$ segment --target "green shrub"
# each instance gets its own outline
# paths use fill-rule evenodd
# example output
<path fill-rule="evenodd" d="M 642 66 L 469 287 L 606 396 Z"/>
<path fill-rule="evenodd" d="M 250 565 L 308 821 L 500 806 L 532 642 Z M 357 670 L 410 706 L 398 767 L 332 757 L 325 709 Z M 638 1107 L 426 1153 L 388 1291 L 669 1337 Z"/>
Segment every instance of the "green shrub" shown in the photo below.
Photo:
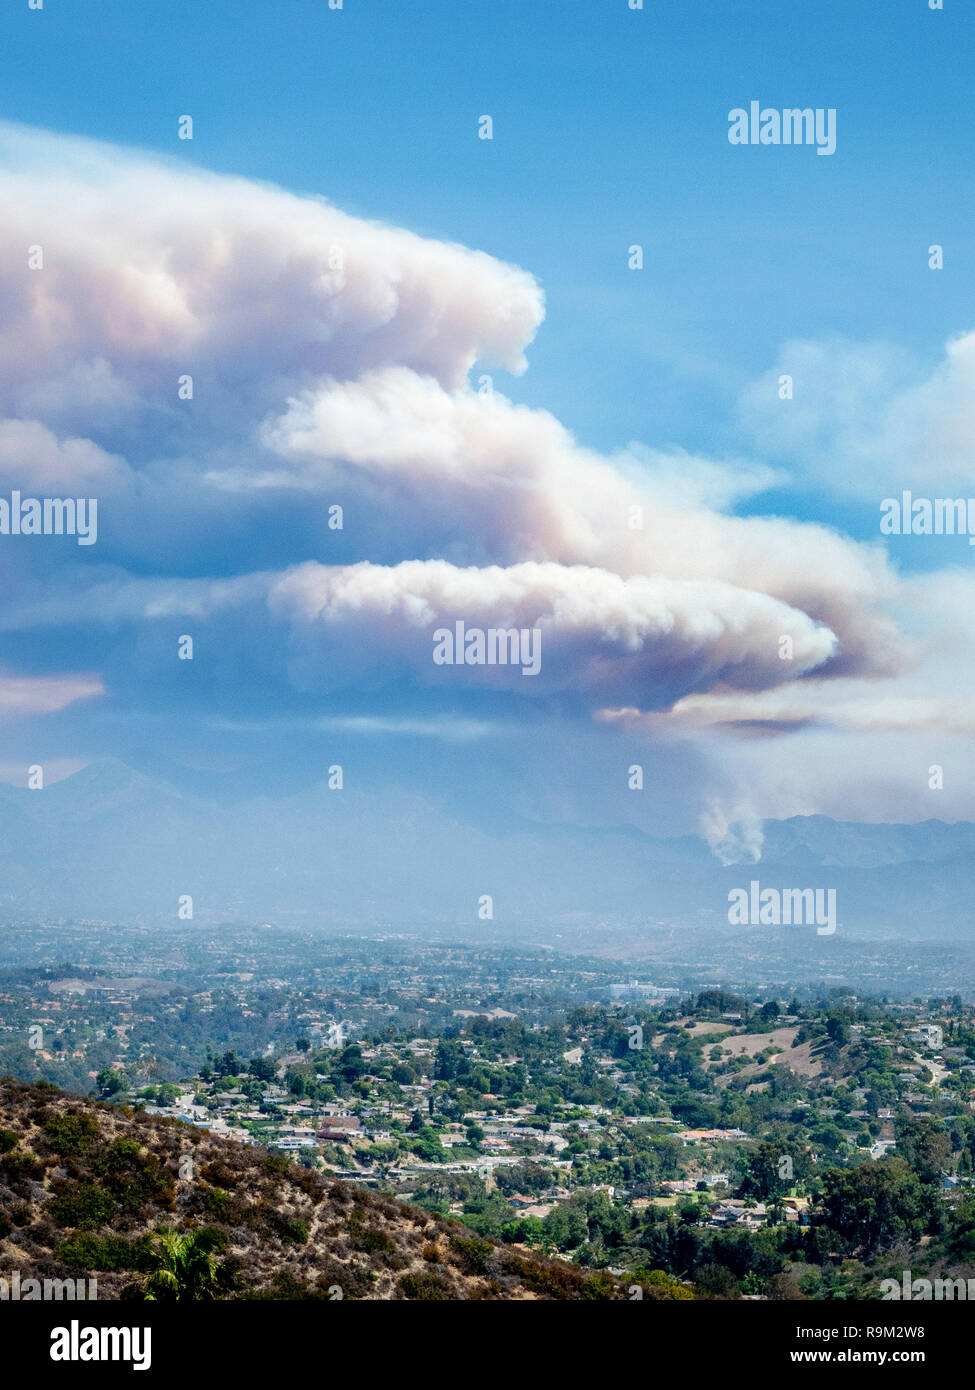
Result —
<path fill-rule="evenodd" d="M 221 1161 L 212 1161 L 202 1166 L 200 1170 L 200 1176 L 206 1181 L 214 1186 L 226 1189 L 232 1189 L 240 1180 L 240 1175 L 236 1173 L 225 1163 Z"/>
<path fill-rule="evenodd" d="M 424 1273 L 402 1275 L 399 1281 L 400 1286 L 407 1298 L 414 1301 L 451 1300 L 450 1288 L 440 1276 L 432 1272 Z"/>
<path fill-rule="evenodd" d="M 481 1275 L 486 1272 L 488 1262 L 495 1248 L 489 1241 L 475 1237 L 468 1239 L 456 1236 L 450 1236 L 449 1245 L 460 1257 L 463 1269 L 469 1274 Z"/>
<path fill-rule="evenodd" d="M 99 1135 L 98 1123 L 91 1117 L 83 1114 L 57 1113 L 46 1120 L 43 1125 L 43 1130 L 52 1149 L 57 1153 L 65 1156 L 74 1153 L 85 1153 L 90 1149 Z"/>
<path fill-rule="evenodd" d="M 292 1176 L 292 1165 L 290 1160 L 281 1154 L 268 1154 L 261 1160 L 261 1166 L 264 1172 L 272 1176 L 279 1177 Z"/>
<path fill-rule="evenodd" d="M 124 1270 L 138 1270 L 146 1267 L 146 1244 L 144 1240 L 131 1242 L 119 1236 L 110 1235 L 102 1239 L 89 1232 L 79 1232 L 61 1243 L 58 1252 L 59 1258 L 69 1265 L 104 1272 L 116 1272 Z"/>
<path fill-rule="evenodd" d="M 144 1152 L 135 1140 L 119 1139 L 110 1144 L 94 1157 L 91 1164 L 93 1171 L 103 1179 L 105 1188 L 114 1196 L 124 1211 L 137 1212 L 148 1204 L 154 1203 L 170 1207 L 175 1195 L 175 1182 L 171 1172 L 153 1152 Z"/>
<path fill-rule="evenodd" d="M 4 1153 L 0 1159 L 0 1171 L 11 1183 L 20 1179 L 41 1177 L 44 1172 L 44 1164 L 37 1159 L 31 1154 L 17 1150 Z"/>
<path fill-rule="evenodd" d="M 617 1287 L 612 1279 L 604 1274 L 595 1274 L 584 1280 L 580 1289 L 580 1297 L 585 1300 L 612 1300 L 618 1297 Z"/>
<path fill-rule="evenodd" d="M 139 1168 L 142 1162 L 140 1145 L 136 1140 L 119 1138 L 108 1145 L 98 1162 L 99 1170 L 106 1172 L 124 1172 Z"/>
<path fill-rule="evenodd" d="M 82 1228 L 103 1226 L 115 1216 L 116 1202 L 110 1193 L 98 1183 L 91 1181 L 57 1183 L 49 1209 L 51 1217 L 61 1226 Z"/>
<path fill-rule="evenodd" d="M 238 1209 L 237 1205 L 230 1193 L 217 1188 L 199 1191 L 195 1205 L 199 1210 L 207 1213 L 214 1219 L 222 1223 L 227 1224 L 234 1220 Z"/>
<path fill-rule="evenodd" d="M 286 1242 L 297 1245 L 307 1243 L 309 1232 L 308 1222 L 296 1217 L 288 1217 L 275 1213 L 271 1220 L 271 1224 L 276 1233 Z"/>
<path fill-rule="evenodd" d="M 367 1253 L 392 1253 L 396 1250 L 395 1242 L 384 1232 L 377 1228 L 371 1227 L 350 1227 L 350 1234 L 353 1246 L 358 1250 Z"/>
<path fill-rule="evenodd" d="M 662 1270 L 656 1269 L 651 1271 L 641 1270 L 633 1271 L 631 1277 L 634 1283 L 640 1283 L 644 1288 L 644 1294 L 656 1299 L 683 1301 L 694 1301 L 694 1294 L 680 1280 Z"/>
<path fill-rule="evenodd" d="M 544 1297 L 559 1300 L 573 1299 L 580 1296 L 584 1278 L 578 1270 L 564 1266 L 520 1262 L 519 1274 L 527 1286 Z"/>

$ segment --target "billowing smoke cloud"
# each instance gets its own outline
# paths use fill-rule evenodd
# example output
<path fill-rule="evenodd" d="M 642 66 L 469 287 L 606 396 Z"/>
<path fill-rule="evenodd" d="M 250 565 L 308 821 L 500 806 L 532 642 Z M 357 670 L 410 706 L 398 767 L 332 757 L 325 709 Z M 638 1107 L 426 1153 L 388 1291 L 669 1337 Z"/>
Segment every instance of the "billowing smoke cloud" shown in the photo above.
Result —
<path fill-rule="evenodd" d="M 524 367 L 524 349 L 542 320 L 543 295 L 531 275 L 481 253 L 348 216 L 324 202 L 238 178 L 213 176 L 173 161 L 150 160 L 86 141 L 0 124 L 0 194 L 5 245 L 22 248 L 23 256 L 5 255 L 0 273 L 4 320 L 0 344 L 0 403 L 9 413 L 92 418 L 101 403 L 123 418 L 127 411 L 175 409 L 177 375 L 199 376 L 201 409 L 212 412 L 230 397 L 252 417 L 319 373 L 345 378 L 389 364 L 405 365 L 451 386 L 459 386 L 475 359 L 487 359 L 516 372 Z M 28 270 L 29 247 L 41 248 L 44 268 Z"/>
<path fill-rule="evenodd" d="M 636 577 L 627 580 L 602 570 L 529 562 L 512 566 L 460 569 L 442 561 L 415 561 L 388 568 L 363 564 L 340 569 L 308 563 L 281 579 L 270 592 L 271 611 L 289 618 L 298 637 L 295 676 L 302 686 L 326 688 L 351 679 L 375 680 L 380 672 L 394 680 L 403 665 L 424 683 L 443 683 L 453 672 L 433 662 L 432 634 L 443 624 L 461 620 L 470 628 L 538 629 L 542 652 L 539 680 L 526 678 L 518 665 L 453 668 L 457 675 L 533 695 L 568 689 L 590 701 L 625 697 L 660 709 L 688 690 L 711 687 L 716 681 L 751 689 L 782 680 L 779 639 L 786 634 L 794 644 L 794 667 L 802 672 L 821 665 L 835 648 L 835 635 L 776 600 L 719 583 Z"/>
<path fill-rule="evenodd" d="M 764 834 L 761 822 L 750 809 L 737 803 L 729 809 L 712 800 L 701 814 L 700 829 L 716 858 L 724 865 L 760 862 L 764 840 Z"/>
<path fill-rule="evenodd" d="M 0 267 L 0 487 L 100 496 L 98 545 L 90 555 L 52 544 L 4 546 L 6 589 L 0 597 L 0 627 L 28 638 L 43 631 L 63 669 L 87 669 L 90 643 L 131 700 L 154 700 L 155 635 L 168 623 L 205 628 L 213 671 L 218 652 L 278 710 L 289 696 L 397 684 L 436 695 L 440 720 L 457 692 L 492 693 L 498 707 L 549 698 L 575 717 L 623 710 L 630 730 L 718 728 L 761 723 L 801 726 L 805 684 L 886 679 L 904 670 L 914 651 L 889 615 L 903 588 L 878 547 L 858 545 L 832 528 L 775 516 L 729 515 L 729 507 L 777 482 L 772 469 L 746 460 L 715 461 L 633 445 L 608 458 L 584 447 L 551 415 L 468 385 L 475 362 L 518 373 L 543 316 L 543 294 L 531 274 L 481 253 L 348 216 L 319 199 L 86 142 L 0 125 L 0 230 L 11 253 Z M 535 683 L 511 668 L 434 666 L 432 629 L 457 620 L 479 627 L 539 628 L 543 665 Z M 328 527 L 333 503 L 343 507 L 343 529 Z M 954 371 L 967 372 L 968 353 L 957 350 Z"/>
<path fill-rule="evenodd" d="M 603 567 L 625 576 L 662 573 L 683 581 L 715 580 L 774 596 L 837 632 L 832 669 L 837 672 L 889 673 L 899 665 L 897 630 L 878 606 L 894 585 L 881 556 L 824 528 L 771 518 L 732 518 L 693 504 L 677 500 L 670 457 L 643 458 L 643 469 L 623 469 L 579 446 L 549 413 L 516 406 L 498 395 L 445 391 L 437 382 L 403 369 L 389 369 L 350 383 L 328 382 L 292 401 L 287 411 L 265 427 L 264 440 L 294 465 L 303 484 L 356 474 L 394 499 L 397 526 L 420 547 L 474 563 L 535 559 Z"/>

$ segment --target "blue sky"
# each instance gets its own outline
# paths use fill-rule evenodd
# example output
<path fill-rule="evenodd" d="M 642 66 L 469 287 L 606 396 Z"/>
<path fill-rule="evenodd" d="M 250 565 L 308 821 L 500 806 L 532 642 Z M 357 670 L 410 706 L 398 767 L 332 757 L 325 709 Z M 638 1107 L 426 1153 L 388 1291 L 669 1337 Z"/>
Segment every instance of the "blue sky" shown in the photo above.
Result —
<path fill-rule="evenodd" d="M 109 753 L 178 781 L 208 780 L 230 795 L 315 777 L 334 757 L 450 800 L 464 812 L 673 827 L 821 810 L 853 818 L 975 815 L 967 690 L 975 656 L 962 614 L 973 593 L 965 537 L 880 541 L 878 502 L 908 485 L 934 496 L 974 492 L 970 409 L 975 380 L 970 92 L 975 17 L 959 0 L 934 13 L 924 1 L 698 4 L 505 0 L 483 5 L 423 0 L 255 3 L 46 0 L 44 11 L 8 8 L 0 51 L 0 119 L 49 134 L 10 136 L 7 247 L 47 234 L 59 311 L 97 321 L 54 340 L 45 299 L 24 314 L 24 357 L 40 364 L 6 393 L 0 420 L 36 421 L 58 441 L 83 438 L 97 451 L 85 467 L 105 487 L 98 554 L 17 550 L 4 613 L 8 679 L 63 684 L 14 688 L 0 733 L 0 772 L 14 780 L 38 757 L 61 771 Z M 384 584 L 454 618 L 463 567 L 506 571 L 481 603 L 552 624 L 552 685 L 437 684 L 376 596 Z M 267 183 L 427 240 L 429 257 L 393 238 L 365 270 L 338 349 L 295 325 L 321 280 L 274 300 L 275 237 L 297 265 L 309 258 L 302 206 L 259 187 Z M 731 146 L 727 113 L 755 98 L 765 107 L 836 107 L 837 151 Z M 192 417 L 158 405 L 154 389 L 203 343 L 201 400 Z M 644 550 L 605 534 L 626 478 L 655 514 Z M 405 310 L 376 347 L 370 295 L 396 294 L 404 276 L 419 289 L 421 330 Z M 660 794 L 643 802 L 597 790 L 633 758 L 660 768 Z M 468 400 L 483 351 L 507 405 L 496 420 Z M 199 259 L 231 243 L 231 269 L 210 309 Z M 172 640 L 193 620 L 204 637 L 192 671 L 169 661 Z M 769 640 L 792 631 L 806 655 L 786 682 Z M 941 803 L 927 797 L 926 769 L 941 758 L 955 770 Z M 321 509 L 338 496 L 349 501 L 349 528 L 329 535 Z M 359 561 L 375 566 L 366 598 L 338 570 Z M 454 242 L 527 272 L 452 260 Z M 195 182 L 194 168 L 254 181 L 241 198 L 218 180 Z M 94 174 L 70 183 L 89 156 L 67 136 L 98 142 Z M 282 321 L 269 327 L 247 311 L 259 292 Z M 646 637 L 662 607 L 680 640 Z M 796 401 L 777 400 L 779 373 L 795 375 Z M 534 613 L 509 585 L 544 588 Z M 416 427 L 418 440 L 391 458 L 389 440 Z M 344 629 L 344 606 L 363 603 L 361 630 Z M 173 311 L 184 277 L 193 326 Z M 16 426 L 17 448 L 54 448 Z M 180 115 L 194 117 L 193 142 L 175 138 Z M 928 269 L 929 244 L 944 245 L 945 269 Z M 480 115 L 493 116 L 494 140 L 476 138 Z M 644 247 L 644 270 L 627 268 L 632 243 Z M 520 563 L 562 566 L 527 578 Z M 592 632 L 565 613 L 594 612 Z M 653 594 L 632 580 L 661 575 Z"/>
<path fill-rule="evenodd" d="M 888 338 L 933 361 L 973 295 L 973 192 L 960 173 L 975 161 L 970 95 L 975 13 L 957 0 L 932 13 L 924 0 L 713 3 L 661 3 L 633 13 L 623 0 L 498 0 L 460 5 L 444 0 L 347 1 L 339 13 L 317 0 L 242 5 L 235 0 L 147 0 L 135 13 L 129 0 L 50 0 L 42 13 L 9 7 L 0 57 L 4 113 L 9 119 L 186 156 L 211 167 L 321 194 L 345 209 L 481 248 L 531 269 L 547 290 L 548 315 L 516 397 L 552 410 L 587 442 L 606 450 L 633 439 L 678 442 L 692 450 L 736 447 L 731 405 L 743 382 L 769 365 L 782 342 L 793 337 Z M 836 156 L 734 149 L 726 142 L 727 111 L 755 97 L 770 106 L 836 106 L 839 138 Z M 948 249 L 945 273 L 930 275 L 924 252 L 936 240 Z M 625 247 L 642 242 L 647 264 L 641 276 L 626 270 Z M 175 143 L 175 116 L 194 114 L 194 143 Z M 475 140 L 476 117 L 494 115 L 495 141 Z"/>

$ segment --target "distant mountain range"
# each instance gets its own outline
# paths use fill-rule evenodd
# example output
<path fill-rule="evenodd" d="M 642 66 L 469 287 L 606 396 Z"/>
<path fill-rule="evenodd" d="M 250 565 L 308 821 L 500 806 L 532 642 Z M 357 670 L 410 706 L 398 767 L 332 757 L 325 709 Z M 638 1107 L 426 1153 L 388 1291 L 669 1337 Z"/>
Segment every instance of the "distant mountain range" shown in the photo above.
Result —
<path fill-rule="evenodd" d="M 401 790 L 315 787 L 284 798 L 255 798 L 228 806 L 183 792 L 106 759 L 38 792 L 0 784 L 0 912 L 5 916 L 175 920 L 179 896 L 192 895 L 195 920 L 301 920 L 310 924 L 476 926 L 478 900 L 491 894 L 495 923 L 540 928 L 562 921 L 597 925 L 602 920 L 682 924 L 688 928 L 727 925 L 728 891 L 757 879 L 763 887 L 836 888 L 841 928 L 855 934 L 967 938 L 975 899 L 975 823 L 928 821 L 911 825 L 845 823 L 817 815 L 763 823 L 760 861 L 724 864 L 700 837 L 656 838 L 629 827 L 594 830 L 514 822 L 502 832 L 469 826 L 421 796 Z"/>

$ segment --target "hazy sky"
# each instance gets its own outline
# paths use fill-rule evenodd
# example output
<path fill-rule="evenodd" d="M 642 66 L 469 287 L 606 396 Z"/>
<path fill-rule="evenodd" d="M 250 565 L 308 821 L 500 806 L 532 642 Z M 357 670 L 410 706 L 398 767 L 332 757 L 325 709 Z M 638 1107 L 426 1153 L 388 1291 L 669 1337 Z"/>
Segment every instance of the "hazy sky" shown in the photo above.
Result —
<path fill-rule="evenodd" d="M 52 0 L 33 10 L 7 9 L 0 61 L 0 495 L 97 497 L 98 539 L 0 535 L 0 774 L 22 784 L 31 763 L 56 776 L 107 754 L 175 782 L 229 797 L 316 783 L 336 761 L 362 786 L 406 785 L 482 822 L 514 810 L 543 822 L 634 823 L 665 833 L 817 810 L 849 819 L 973 818 L 973 551 L 965 536 L 882 536 L 883 498 L 975 496 L 975 333 L 970 85 L 975 18 L 961 0 L 784 5 L 526 1 L 484 4 L 295 0 L 266 4 Z M 541 630 L 542 670 L 433 664 L 433 630 L 458 621 Z M 728 143 L 729 111 L 759 107 L 835 109 L 837 150 Z M 626 786 L 630 764 L 646 768 L 642 794 Z M 194 637 L 193 661 L 178 660 L 179 636 Z"/>

